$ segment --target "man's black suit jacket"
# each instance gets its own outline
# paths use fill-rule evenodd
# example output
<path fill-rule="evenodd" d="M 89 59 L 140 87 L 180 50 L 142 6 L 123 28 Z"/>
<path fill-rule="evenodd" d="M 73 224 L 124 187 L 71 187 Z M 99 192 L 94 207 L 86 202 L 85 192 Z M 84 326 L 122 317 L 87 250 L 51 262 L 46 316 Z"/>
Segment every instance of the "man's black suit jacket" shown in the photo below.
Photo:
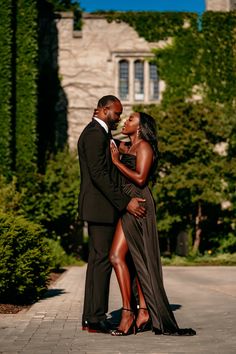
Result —
<path fill-rule="evenodd" d="M 119 173 L 117 169 L 112 163 L 110 151 L 110 138 L 103 127 L 95 120 L 93 119 L 85 128 L 81 134 L 78 143 L 78 150 L 80 166 L 81 180 L 79 199 L 79 215 L 81 219 L 89 222 L 102 223 L 112 223 L 116 222 L 121 212 L 125 209 L 131 198 L 122 193 L 119 183 Z"/>

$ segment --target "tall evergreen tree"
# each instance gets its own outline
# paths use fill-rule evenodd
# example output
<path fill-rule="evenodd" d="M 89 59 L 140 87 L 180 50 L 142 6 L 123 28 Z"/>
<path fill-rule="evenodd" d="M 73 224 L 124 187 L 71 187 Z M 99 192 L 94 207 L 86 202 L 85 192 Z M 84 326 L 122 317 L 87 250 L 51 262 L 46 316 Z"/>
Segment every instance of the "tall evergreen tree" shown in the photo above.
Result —
<path fill-rule="evenodd" d="M 37 169 L 37 81 L 38 71 L 37 67 L 38 63 L 37 23 L 38 18 L 37 11 L 37 0 L 17 0 L 17 11 L 16 22 L 17 24 L 16 35 L 16 114 L 15 131 L 16 129 L 16 172 L 19 179 L 20 183 L 25 183 L 29 178 Z"/>
<path fill-rule="evenodd" d="M 7 176 L 11 176 L 12 162 L 11 146 L 12 140 L 12 122 L 11 118 L 12 108 L 12 72 L 11 68 L 12 62 L 12 28 L 11 24 L 12 14 L 12 0 L 7 0 L 5 1 L 1 1 L 0 8 L 0 129 L 1 133 L 0 146 L 0 174 Z"/>

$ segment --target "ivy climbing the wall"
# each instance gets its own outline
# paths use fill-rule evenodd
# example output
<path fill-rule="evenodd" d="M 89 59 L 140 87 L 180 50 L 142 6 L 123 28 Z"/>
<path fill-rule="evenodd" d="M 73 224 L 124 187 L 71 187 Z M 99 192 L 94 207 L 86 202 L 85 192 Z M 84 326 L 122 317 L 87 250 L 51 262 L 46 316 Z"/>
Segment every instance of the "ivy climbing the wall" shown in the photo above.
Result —
<path fill-rule="evenodd" d="M 172 39 L 170 44 L 163 49 L 154 50 L 159 76 L 163 80 L 165 81 L 166 87 L 163 97 L 165 103 L 199 97 L 205 98 L 215 102 L 235 104 L 236 80 L 235 59 L 236 37 L 235 33 L 236 23 L 236 12 L 205 12 L 200 19 L 197 14 L 192 13 L 144 12 L 126 12 L 122 13 L 116 12 L 110 12 L 104 13 L 108 21 L 124 21 L 134 28 L 140 36 L 145 38 L 148 42 L 156 42 L 170 38 Z"/>
<path fill-rule="evenodd" d="M 202 82 L 205 83 L 206 92 L 209 99 L 216 102 L 234 104 L 236 92 L 236 31 L 235 33 L 236 25 L 236 12 L 228 12 L 224 13 L 216 12 L 207 12 L 203 15 L 202 26 L 203 39 L 202 44 L 202 60 L 201 64 L 202 70 Z"/>
<path fill-rule="evenodd" d="M 192 13 L 178 12 L 133 12 L 98 12 L 104 14 L 109 22 L 114 21 L 122 21 L 127 23 L 135 29 L 141 37 L 144 37 L 147 41 L 151 42 L 155 42 L 161 40 L 165 40 L 169 38 L 177 35 L 184 31 L 185 26 L 197 29 L 198 18 L 196 14 Z"/>

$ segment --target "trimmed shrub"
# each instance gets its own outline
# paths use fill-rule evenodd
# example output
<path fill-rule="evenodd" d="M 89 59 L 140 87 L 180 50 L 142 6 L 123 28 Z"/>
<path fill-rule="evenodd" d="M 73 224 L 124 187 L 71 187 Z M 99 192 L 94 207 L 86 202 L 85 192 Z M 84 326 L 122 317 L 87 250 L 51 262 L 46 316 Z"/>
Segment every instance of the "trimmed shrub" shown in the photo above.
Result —
<path fill-rule="evenodd" d="M 81 265 L 83 262 L 77 259 L 73 256 L 72 255 L 68 255 L 63 248 L 60 243 L 60 239 L 56 240 L 51 239 L 47 239 L 50 248 L 51 260 L 50 265 L 51 269 L 57 271 L 63 267 L 71 265 Z"/>
<path fill-rule="evenodd" d="M 46 289 L 49 272 L 49 267 L 50 261 L 48 245 L 43 237 L 43 233 L 40 226 L 26 220 L 21 216 L 13 217 L 0 212 L 0 252 L 1 256 L 0 261 L 0 300 L 4 302 L 21 303 L 31 303 L 39 298 Z"/>
<path fill-rule="evenodd" d="M 22 200 L 24 193 L 22 190 L 21 194 L 17 189 L 17 181 L 15 177 L 10 181 L 12 182 L 7 182 L 6 178 L 5 177 L 0 175 L 0 212 L 15 215 L 21 215 L 23 214 L 23 210 L 21 207 Z"/>
<path fill-rule="evenodd" d="M 22 205 L 28 218 L 39 223 L 46 228 L 48 237 L 56 239 L 60 235 L 62 245 L 67 252 L 70 253 L 75 250 L 76 244 L 78 238 L 75 234 L 74 229 L 76 221 L 78 205 L 78 197 L 80 180 L 78 159 L 76 155 L 66 149 L 58 153 L 52 158 L 48 162 L 45 173 L 45 175 L 38 175 L 38 184 L 32 185 L 31 189 L 28 189 L 25 194 Z"/>
<path fill-rule="evenodd" d="M 59 153 L 48 161 L 48 164 L 44 175 L 38 174 L 35 175 L 35 183 L 28 184 L 27 187 L 19 189 L 18 181 L 15 177 L 11 182 L 7 182 L 6 178 L 0 175 L 0 213 L 6 213 L 16 216 L 20 215 L 34 223 L 40 224 L 48 238 L 59 240 L 65 251 L 77 255 L 83 242 L 82 227 L 77 220 L 78 198 L 80 180 L 78 159 L 76 154 L 72 154 L 67 149 Z"/>
<path fill-rule="evenodd" d="M 236 234 L 232 232 L 228 234 L 227 237 L 222 238 L 219 243 L 220 243 L 219 251 L 223 253 L 236 253 Z"/>

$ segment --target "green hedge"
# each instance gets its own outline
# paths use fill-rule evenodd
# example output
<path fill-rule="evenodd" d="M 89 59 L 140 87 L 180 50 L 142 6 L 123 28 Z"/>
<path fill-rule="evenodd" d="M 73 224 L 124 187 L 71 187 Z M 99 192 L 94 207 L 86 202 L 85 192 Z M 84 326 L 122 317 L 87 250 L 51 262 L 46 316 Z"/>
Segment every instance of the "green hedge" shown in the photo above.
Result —
<path fill-rule="evenodd" d="M 0 129 L 1 133 L 0 146 L 0 173 L 8 176 L 11 174 L 12 163 L 10 146 L 11 148 L 11 115 L 12 81 L 11 82 L 12 76 L 11 68 L 12 60 L 12 37 L 11 18 L 12 12 L 11 1 L 7 0 L 1 2 L 0 11 Z"/>
<path fill-rule="evenodd" d="M 16 45 L 17 49 L 16 70 L 16 157 L 16 172 L 20 183 L 27 183 L 37 168 L 37 100 L 38 54 L 37 31 L 37 25 L 38 17 L 36 0 L 17 0 L 17 13 L 16 20 L 17 24 L 16 31 Z"/>
<path fill-rule="evenodd" d="M 0 294 L 0 301 L 6 302 L 23 303 L 31 303 L 40 297 L 46 288 L 49 272 L 49 266 L 50 262 L 48 246 L 44 240 L 41 227 L 30 222 L 19 216 L 15 217 L 0 213 Z"/>

